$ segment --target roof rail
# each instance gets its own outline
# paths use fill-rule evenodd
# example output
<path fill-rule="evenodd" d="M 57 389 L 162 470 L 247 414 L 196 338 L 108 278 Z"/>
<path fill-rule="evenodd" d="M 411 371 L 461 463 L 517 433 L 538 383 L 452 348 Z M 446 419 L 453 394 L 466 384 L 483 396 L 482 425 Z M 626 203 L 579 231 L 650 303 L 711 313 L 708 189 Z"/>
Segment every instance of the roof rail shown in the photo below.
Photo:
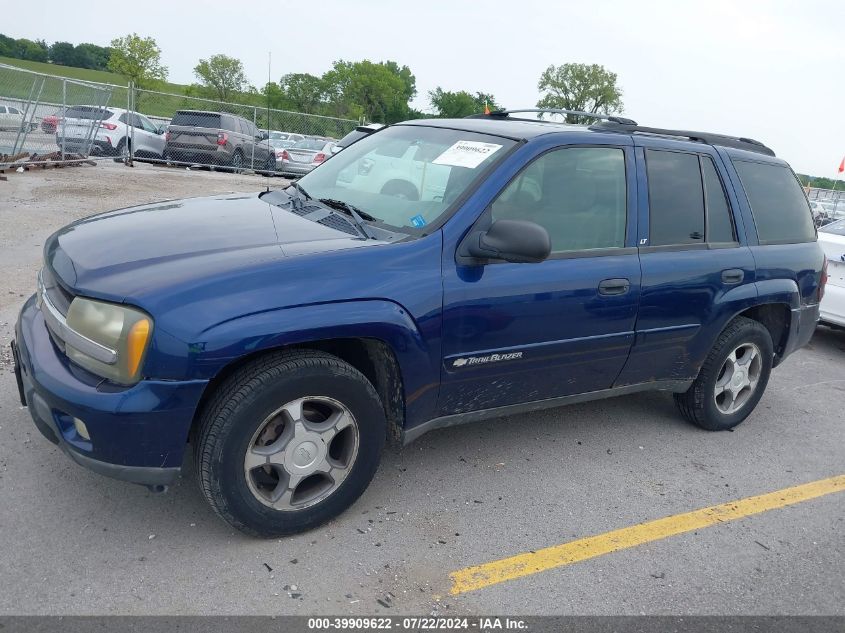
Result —
<path fill-rule="evenodd" d="M 771 156 L 775 156 L 775 152 L 762 143 L 754 139 L 703 132 L 657 128 L 649 127 L 609 120 L 605 122 L 601 122 L 589 127 L 595 131 L 606 131 L 633 134 L 639 134 L 668 137 L 673 137 L 700 142 L 707 144 L 740 149 Z"/>
<path fill-rule="evenodd" d="M 470 115 L 468 118 L 499 117 L 504 118 L 512 114 L 527 113 L 543 113 L 567 115 L 582 116 L 622 124 L 632 125 L 636 126 L 638 122 L 622 117 L 587 112 L 550 108 L 534 108 L 530 109 L 501 110 L 493 111 L 488 114 Z"/>

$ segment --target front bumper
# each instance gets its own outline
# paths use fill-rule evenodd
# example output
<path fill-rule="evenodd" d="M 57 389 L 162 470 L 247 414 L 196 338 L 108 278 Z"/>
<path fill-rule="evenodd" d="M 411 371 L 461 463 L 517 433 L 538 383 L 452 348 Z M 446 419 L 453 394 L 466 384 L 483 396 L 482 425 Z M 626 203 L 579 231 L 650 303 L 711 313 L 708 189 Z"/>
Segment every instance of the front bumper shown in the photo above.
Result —
<path fill-rule="evenodd" d="M 24 305 L 16 326 L 16 339 L 13 350 L 20 393 L 39 431 L 79 464 L 100 474 L 121 480 L 151 486 L 163 486 L 173 482 L 179 475 L 186 442 L 196 408 L 207 381 L 164 381 L 144 380 L 130 387 L 119 387 L 106 382 L 73 364 L 60 352 L 51 339 L 34 295 Z M 74 419 L 84 422 L 89 438 L 79 435 Z"/>

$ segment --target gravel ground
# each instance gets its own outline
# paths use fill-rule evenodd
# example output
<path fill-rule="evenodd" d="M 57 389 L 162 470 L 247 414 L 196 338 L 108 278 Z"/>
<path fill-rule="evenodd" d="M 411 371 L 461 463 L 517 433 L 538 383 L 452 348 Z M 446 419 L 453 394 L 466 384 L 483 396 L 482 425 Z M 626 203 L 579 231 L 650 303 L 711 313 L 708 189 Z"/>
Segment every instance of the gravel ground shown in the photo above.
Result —
<path fill-rule="evenodd" d="M 349 511 L 326 526 L 291 538 L 263 541 L 246 538 L 218 520 L 200 497 L 190 469 L 167 495 L 153 496 L 143 488 L 105 479 L 76 466 L 39 435 L 19 401 L 7 355 L 0 373 L 0 614 L 429 614 L 845 614 L 845 492 L 682 535 L 455 597 L 448 595 L 450 572 L 468 566 L 669 515 L 845 473 L 845 423 L 845 332 L 820 328 L 811 344 L 778 367 L 758 410 L 733 433 L 703 433 L 680 420 L 667 394 L 641 394 L 433 432 L 401 452 L 388 452 L 371 487 Z M 139 165 L 132 170 L 110 162 L 93 167 L 12 174 L 0 186 L 0 349 L 6 354 L 17 309 L 33 290 L 45 236 L 67 222 L 98 211 L 167 198 L 257 189 L 279 180 Z"/>

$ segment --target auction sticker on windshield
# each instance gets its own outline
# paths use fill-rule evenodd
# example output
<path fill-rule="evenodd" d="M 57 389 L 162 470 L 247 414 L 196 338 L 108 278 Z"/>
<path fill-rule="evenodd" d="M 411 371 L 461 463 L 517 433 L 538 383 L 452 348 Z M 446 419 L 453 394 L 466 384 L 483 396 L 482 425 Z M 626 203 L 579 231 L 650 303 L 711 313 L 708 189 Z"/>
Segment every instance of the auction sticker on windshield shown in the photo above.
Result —
<path fill-rule="evenodd" d="M 446 150 L 433 161 L 433 164 L 453 166 L 458 167 L 475 168 L 491 155 L 502 147 L 502 145 L 492 143 L 464 140 L 459 140 Z"/>

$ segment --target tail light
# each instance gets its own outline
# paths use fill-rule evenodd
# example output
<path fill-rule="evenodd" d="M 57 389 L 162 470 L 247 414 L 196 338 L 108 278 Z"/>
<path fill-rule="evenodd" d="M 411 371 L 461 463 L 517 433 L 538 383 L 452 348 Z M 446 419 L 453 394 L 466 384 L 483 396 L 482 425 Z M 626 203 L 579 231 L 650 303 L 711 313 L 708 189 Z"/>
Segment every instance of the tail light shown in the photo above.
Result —
<path fill-rule="evenodd" d="M 225 146 L 228 141 L 228 134 L 224 132 L 219 132 L 217 136 L 217 140 L 216 142 L 218 146 Z"/>
<path fill-rule="evenodd" d="M 313 162 L 316 163 L 321 163 L 326 159 L 326 155 L 324 153 L 320 152 L 314 156 Z"/>
<path fill-rule="evenodd" d="M 279 158 L 284 158 L 284 156 L 285 152 L 283 150 L 279 150 L 275 152 L 276 157 Z"/>
<path fill-rule="evenodd" d="M 828 260 L 825 255 L 821 274 L 820 279 L 819 287 L 818 296 L 819 301 L 821 301 L 824 295 L 825 291 L 825 287 L 828 280 Z"/>
<path fill-rule="evenodd" d="M 283 150 L 281 154 L 281 158 L 284 160 L 290 160 L 290 156 L 286 150 Z"/>
<path fill-rule="evenodd" d="M 117 129 L 117 125 L 112 123 L 105 122 L 101 122 L 99 127 L 112 131 Z"/>
<path fill-rule="evenodd" d="M 164 137 L 165 135 L 165 141 L 170 141 L 171 139 L 171 133 L 168 131 L 166 131 Z"/>

